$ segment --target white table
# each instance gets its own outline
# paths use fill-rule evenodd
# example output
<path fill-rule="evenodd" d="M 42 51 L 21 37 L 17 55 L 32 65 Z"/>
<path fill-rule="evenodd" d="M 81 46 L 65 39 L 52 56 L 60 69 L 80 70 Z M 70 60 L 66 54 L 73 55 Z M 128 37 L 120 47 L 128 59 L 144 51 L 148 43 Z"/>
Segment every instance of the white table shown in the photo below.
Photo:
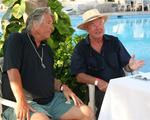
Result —
<path fill-rule="evenodd" d="M 132 76 L 129 76 L 120 78 L 112 79 L 109 84 L 104 99 L 100 113 L 98 120 L 150 120 L 150 80 L 143 80 L 135 79 L 135 76 L 138 76 L 136 75 Z M 150 73 L 141 73 L 142 77 L 139 78 L 141 78 L 148 77 L 146 78 L 150 79 Z"/>

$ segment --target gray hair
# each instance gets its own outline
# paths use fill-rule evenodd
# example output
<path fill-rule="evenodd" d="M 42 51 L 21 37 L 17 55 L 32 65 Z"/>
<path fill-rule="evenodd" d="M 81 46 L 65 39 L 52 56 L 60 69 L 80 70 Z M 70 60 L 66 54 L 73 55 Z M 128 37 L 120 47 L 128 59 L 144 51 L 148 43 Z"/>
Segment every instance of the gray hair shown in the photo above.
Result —
<path fill-rule="evenodd" d="M 39 7 L 41 8 L 36 8 L 28 17 L 26 23 L 26 29 L 29 33 L 33 25 L 33 21 L 34 22 L 36 21 L 40 23 L 42 20 L 44 14 L 48 14 L 52 16 L 53 18 L 53 15 L 49 7 Z"/>

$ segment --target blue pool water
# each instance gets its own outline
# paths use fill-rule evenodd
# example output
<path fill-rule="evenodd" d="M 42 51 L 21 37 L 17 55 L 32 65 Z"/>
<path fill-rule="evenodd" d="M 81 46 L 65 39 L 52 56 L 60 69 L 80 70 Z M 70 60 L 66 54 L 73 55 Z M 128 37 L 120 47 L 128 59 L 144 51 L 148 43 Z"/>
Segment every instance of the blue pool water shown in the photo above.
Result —
<path fill-rule="evenodd" d="M 0 35 L 2 32 L 1 25 L 1 21 L 3 14 L 4 13 L 0 12 Z"/>
<path fill-rule="evenodd" d="M 117 36 L 127 49 L 131 55 L 134 54 L 135 54 L 137 59 L 141 59 L 145 61 L 145 65 L 138 71 L 146 72 L 150 72 L 150 15 L 138 15 L 136 16 L 120 16 L 122 17 L 113 16 L 109 17 L 109 18 L 105 24 L 105 33 Z M 79 35 L 85 33 L 85 31 L 80 30 L 76 28 L 77 25 L 82 22 L 81 16 L 71 16 L 72 25 L 73 25 L 75 30 L 77 31 L 74 33 Z"/>

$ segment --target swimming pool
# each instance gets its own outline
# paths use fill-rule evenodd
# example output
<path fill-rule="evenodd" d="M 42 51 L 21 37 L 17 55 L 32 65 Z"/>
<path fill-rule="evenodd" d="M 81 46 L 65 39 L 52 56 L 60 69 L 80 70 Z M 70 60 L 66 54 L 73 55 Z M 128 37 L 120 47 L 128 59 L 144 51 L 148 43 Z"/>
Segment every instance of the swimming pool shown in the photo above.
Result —
<path fill-rule="evenodd" d="M 150 72 L 150 15 L 138 15 L 134 16 L 110 16 L 105 24 L 105 33 L 117 36 L 122 42 L 129 52 L 131 54 L 135 54 L 137 59 L 141 59 L 145 61 L 145 65 L 138 71 L 146 72 Z M 71 16 L 72 25 L 76 31 L 75 34 L 81 35 L 79 34 L 85 33 L 85 31 L 80 30 L 76 28 L 77 25 L 82 22 L 81 16 Z"/>
<path fill-rule="evenodd" d="M 0 12 L 0 35 L 2 32 L 1 25 L 1 21 L 3 14 L 3 12 Z"/>

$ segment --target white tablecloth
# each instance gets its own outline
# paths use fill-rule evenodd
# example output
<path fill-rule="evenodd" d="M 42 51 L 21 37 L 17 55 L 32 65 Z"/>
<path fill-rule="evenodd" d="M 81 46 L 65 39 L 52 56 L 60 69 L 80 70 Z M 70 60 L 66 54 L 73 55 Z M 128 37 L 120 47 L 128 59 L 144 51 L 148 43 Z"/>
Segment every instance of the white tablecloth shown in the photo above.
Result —
<path fill-rule="evenodd" d="M 130 76 L 114 79 L 111 80 L 108 86 L 108 88 L 106 92 L 102 106 L 98 120 L 150 120 L 150 80 L 138 80 L 141 79 L 150 79 L 150 73 L 142 73 L 141 76 L 136 75 L 132 76 Z"/>

